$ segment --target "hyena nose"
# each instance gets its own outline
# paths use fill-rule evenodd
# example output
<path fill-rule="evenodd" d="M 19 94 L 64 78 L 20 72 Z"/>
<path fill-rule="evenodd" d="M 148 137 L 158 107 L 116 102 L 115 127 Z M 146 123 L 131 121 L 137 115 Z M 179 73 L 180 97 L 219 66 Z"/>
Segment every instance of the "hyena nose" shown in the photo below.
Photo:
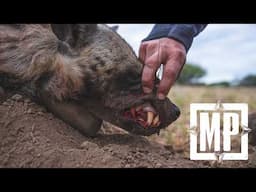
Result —
<path fill-rule="evenodd" d="M 173 105 L 173 109 L 175 114 L 175 116 L 177 119 L 180 115 L 180 109 L 175 105 Z"/>

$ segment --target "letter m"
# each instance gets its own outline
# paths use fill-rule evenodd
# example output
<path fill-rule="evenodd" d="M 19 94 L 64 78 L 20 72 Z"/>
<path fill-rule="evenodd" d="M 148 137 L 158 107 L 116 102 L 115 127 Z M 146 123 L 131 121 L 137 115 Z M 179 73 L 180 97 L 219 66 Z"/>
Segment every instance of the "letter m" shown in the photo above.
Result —
<path fill-rule="evenodd" d="M 211 150 L 212 142 L 214 137 L 214 151 L 220 151 L 220 113 L 216 112 L 213 112 L 212 115 L 211 123 L 210 125 L 210 120 L 209 113 L 205 112 L 201 112 L 200 115 L 200 151 L 206 151 L 206 143 L 208 143 L 209 150 Z"/>

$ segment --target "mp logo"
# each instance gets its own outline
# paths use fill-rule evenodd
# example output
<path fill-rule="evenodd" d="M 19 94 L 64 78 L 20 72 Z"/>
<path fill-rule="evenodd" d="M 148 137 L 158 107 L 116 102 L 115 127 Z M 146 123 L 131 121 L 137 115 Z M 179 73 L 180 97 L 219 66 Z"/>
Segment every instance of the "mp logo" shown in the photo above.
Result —
<path fill-rule="evenodd" d="M 216 160 L 220 161 L 225 160 L 248 160 L 248 134 L 250 130 L 248 127 L 248 104 L 242 103 L 222 103 L 218 102 L 216 103 L 192 103 L 190 106 L 190 157 L 191 160 Z M 240 141 L 241 146 L 239 152 L 232 151 L 232 137 L 236 136 Z"/>

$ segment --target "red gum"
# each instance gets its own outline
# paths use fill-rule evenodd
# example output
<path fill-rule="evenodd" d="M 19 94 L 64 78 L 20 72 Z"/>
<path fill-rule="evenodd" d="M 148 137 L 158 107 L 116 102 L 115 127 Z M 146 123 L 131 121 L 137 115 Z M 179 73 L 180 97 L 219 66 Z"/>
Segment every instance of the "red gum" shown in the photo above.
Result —
<path fill-rule="evenodd" d="M 140 110 L 136 111 L 136 110 L 133 106 L 130 110 L 125 112 L 124 115 L 127 118 L 133 120 L 145 128 L 148 128 L 149 126 L 146 120 L 147 120 L 147 111 L 151 111 L 153 112 L 152 110 L 148 110 L 144 111 L 146 110 L 142 108 Z M 158 122 L 157 125 L 156 125 L 152 127 L 156 127 L 160 125 L 160 122 Z M 154 113 L 155 115 L 155 110 Z"/>

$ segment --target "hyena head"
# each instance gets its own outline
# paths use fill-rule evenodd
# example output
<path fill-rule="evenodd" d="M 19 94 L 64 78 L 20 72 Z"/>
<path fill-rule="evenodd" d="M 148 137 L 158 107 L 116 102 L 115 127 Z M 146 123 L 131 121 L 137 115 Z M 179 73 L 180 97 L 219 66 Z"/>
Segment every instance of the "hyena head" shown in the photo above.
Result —
<path fill-rule="evenodd" d="M 90 124 L 94 127 L 99 127 L 103 119 L 110 122 L 132 133 L 144 135 L 148 135 L 159 132 L 160 129 L 167 126 L 178 118 L 179 114 L 179 109 L 167 99 L 161 101 L 156 98 L 156 90 L 151 94 L 144 94 L 141 85 L 141 76 L 143 65 L 138 59 L 129 45 L 114 31 L 105 25 L 89 24 L 54 24 L 50 25 L 26 24 L 4 24 L 0 26 L 0 85 L 6 87 L 10 86 L 14 90 L 16 86 L 24 90 L 23 92 L 29 95 L 35 96 L 47 106 L 53 112 L 59 113 L 60 117 L 64 120 L 71 122 L 70 124 L 78 128 Z M 85 119 L 81 120 L 81 114 L 90 114 Z M 80 114 L 78 108 L 85 111 Z M 157 86 L 158 81 L 154 82 Z M 76 115 L 71 112 L 77 112 Z M 89 123 L 87 119 L 91 119 Z"/>
<path fill-rule="evenodd" d="M 59 48 L 60 52 L 73 60 L 72 65 L 79 68 L 83 76 L 83 85 L 79 94 L 77 101 L 97 117 L 120 127 L 132 133 L 144 135 L 150 135 L 154 133 L 159 133 L 160 129 L 165 128 L 179 117 L 180 111 L 167 97 L 165 100 L 158 100 L 156 97 L 156 87 L 152 94 L 144 94 L 141 85 L 141 76 L 143 65 L 139 60 L 131 48 L 116 32 L 106 25 L 97 24 L 77 24 L 63 25 L 57 24 L 52 26 L 52 30 L 60 40 L 64 42 Z M 158 79 L 154 82 L 157 86 Z"/>

